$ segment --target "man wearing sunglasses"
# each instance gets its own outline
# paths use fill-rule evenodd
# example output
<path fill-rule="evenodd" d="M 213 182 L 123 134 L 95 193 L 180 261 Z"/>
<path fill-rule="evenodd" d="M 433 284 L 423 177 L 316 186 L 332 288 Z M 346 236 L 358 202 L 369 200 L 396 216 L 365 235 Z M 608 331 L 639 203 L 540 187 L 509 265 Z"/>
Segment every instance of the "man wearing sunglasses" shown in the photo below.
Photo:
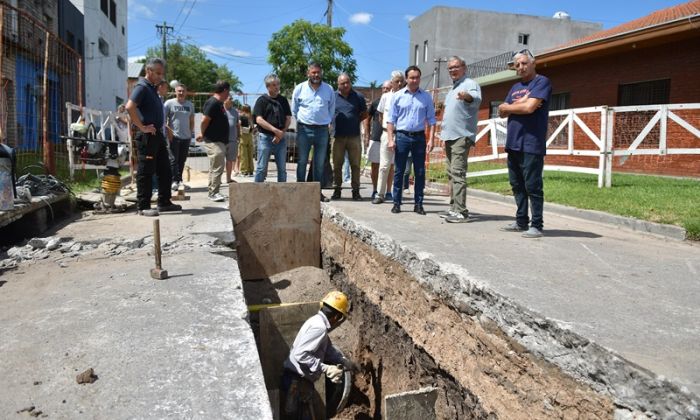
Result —
<path fill-rule="evenodd" d="M 551 94 L 551 84 L 548 78 L 535 72 L 536 62 L 534 55 L 528 50 L 522 50 L 513 55 L 512 66 L 521 80 L 511 88 L 503 104 L 499 105 L 499 117 L 508 117 L 506 148 L 508 160 L 509 179 L 517 206 L 516 221 L 500 229 L 509 232 L 523 232 L 522 236 L 526 238 L 538 238 L 543 236 L 543 205 L 544 201 L 542 176 L 545 156 L 549 106 Z M 528 214 L 528 208 L 531 208 L 531 220 Z"/>

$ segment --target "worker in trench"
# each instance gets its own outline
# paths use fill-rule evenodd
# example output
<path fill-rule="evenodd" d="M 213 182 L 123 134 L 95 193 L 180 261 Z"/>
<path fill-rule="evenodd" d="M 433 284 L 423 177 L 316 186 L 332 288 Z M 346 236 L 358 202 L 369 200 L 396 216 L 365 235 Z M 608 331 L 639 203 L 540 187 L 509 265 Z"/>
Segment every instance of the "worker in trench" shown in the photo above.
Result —
<path fill-rule="evenodd" d="M 284 372 L 281 383 L 281 388 L 283 407 L 283 419 L 320 419 L 325 418 L 325 413 L 313 413 L 314 382 L 324 375 L 333 383 L 342 383 L 345 370 L 359 371 L 359 367 L 350 360 L 346 358 L 333 346 L 329 337 L 329 332 L 341 325 L 348 316 L 349 304 L 347 296 L 343 293 L 338 291 L 331 291 L 322 299 L 319 312 L 306 320 L 298 332 L 288 356 L 284 363 Z"/>

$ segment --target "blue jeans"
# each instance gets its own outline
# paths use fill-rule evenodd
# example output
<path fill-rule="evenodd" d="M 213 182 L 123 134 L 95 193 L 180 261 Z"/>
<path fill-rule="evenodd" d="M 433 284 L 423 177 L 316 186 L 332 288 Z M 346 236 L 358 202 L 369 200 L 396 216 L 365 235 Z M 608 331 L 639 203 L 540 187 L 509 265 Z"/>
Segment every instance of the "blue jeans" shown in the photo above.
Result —
<path fill-rule="evenodd" d="M 532 214 L 531 226 L 541 230 L 543 227 L 543 205 L 544 201 L 543 192 L 543 176 L 544 156 L 540 155 L 522 152 L 508 151 L 508 168 L 509 180 L 515 199 L 517 207 L 516 216 L 516 221 L 519 226 L 523 227 L 527 227 L 530 221 L 528 214 L 528 209 L 530 206 Z"/>
<path fill-rule="evenodd" d="M 274 155 L 277 168 L 277 182 L 286 182 L 286 154 L 287 150 L 286 139 L 283 137 L 279 143 L 273 144 L 274 136 L 259 132 L 257 146 L 257 159 L 254 182 L 264 182 L 267 176 L 267 172 L 270 155 Z"/>
<path fill-rule="evenodd" d="M 306 178 L 306 169 L 311 148 L 313 145 L 314 149 L 313 159 L 314 161 L 313 168 L 313 181 L 322 183 L 325 163 L 328 147 L 329 138 L 327 126 L 313 127 L 301 124 L 297 124 L 297 141 L 298 151 L 297 174 L 297 182 L 304 182 Z"/>
<path fill-rule="evenodd" d="M 424 196 L 425 175 L 426 141 L 424 133 L 413 136 L 409 136 L 403 133 L 396 132 L 395 137 L 396 148 L 395 149 L 395 165 L 393 189 L 392 195 L 394 204 L 402 204 L 403 182 L 403 177 L 406 169 L 409 153 L 412 157 L 414 174 L 414 201 L 416 205 L 422 205 Z"/>

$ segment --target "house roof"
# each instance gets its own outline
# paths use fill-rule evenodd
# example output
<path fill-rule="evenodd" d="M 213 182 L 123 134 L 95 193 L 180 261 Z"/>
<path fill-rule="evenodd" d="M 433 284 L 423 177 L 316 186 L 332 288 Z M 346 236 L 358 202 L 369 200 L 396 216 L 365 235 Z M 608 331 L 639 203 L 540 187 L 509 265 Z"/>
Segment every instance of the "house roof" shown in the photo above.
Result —
<path fill-rule="evenodd" d="M 142 75 L 142 72 L 144 68 L 144 63 L 138 63 L 130 62 L 132 63 L 128 63 L 127 73 L 127 77 L 130 78 L 137 78 Z"/>
<path fill-rule="evenodd" d="M 656 11 L 643 17 L 630 21 L 609 29 L 596 32 L 587 36 L 571 41 L 548 50 L 544 54 L 581 45 L 604 40 L 617 36 L 633 33 L 656 26 L 672 22 L 681 19 L 700 15 L 700 0 L 691 0 L 691 1 Z"/>

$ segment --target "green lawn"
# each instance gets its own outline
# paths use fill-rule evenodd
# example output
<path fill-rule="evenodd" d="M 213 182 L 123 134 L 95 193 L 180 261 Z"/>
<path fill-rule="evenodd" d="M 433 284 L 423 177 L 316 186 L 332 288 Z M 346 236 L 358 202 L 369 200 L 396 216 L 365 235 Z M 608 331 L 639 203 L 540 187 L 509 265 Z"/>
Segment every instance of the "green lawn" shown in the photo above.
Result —
<path fill-rule="evenodd" d="M 591 209 L 661 223 L 678 225 L 685 228 L 689 239 L 700 240 L 700 180 L 613 173 L 613 188 L 597 188 L 597 175 L 545 171 L 544 178 L 545 201 L 586 209 Z M 469 187 L 508 195 L 512 195 L 506 174 L 473 178 L 469 180 Z M 494 169 L 493 165 L 478 168 L 470 164 L 470 172 L 475 170 Z"/>

